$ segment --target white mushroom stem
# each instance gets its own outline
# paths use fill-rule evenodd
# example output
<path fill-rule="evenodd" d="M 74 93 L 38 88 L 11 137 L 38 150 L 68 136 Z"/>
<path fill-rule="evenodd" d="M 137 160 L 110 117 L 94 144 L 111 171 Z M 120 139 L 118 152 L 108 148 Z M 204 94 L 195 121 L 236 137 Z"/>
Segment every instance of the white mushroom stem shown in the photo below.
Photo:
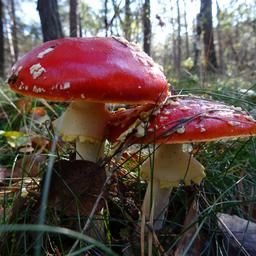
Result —
<path fill-rule="evenodd" d="M 105 140 L 104 140 L 101 142 L 90 142 L 88 141 L 82 142 L 78 140 L 76 142 L 76 158 L 77 160 L 80 159 L 96 162 L 101 158 L 103 157 L 104 153 L 104 148 Z"/>
<path fill-rule="evenodd" d="M 151 220 L 153 215 L 153 224 L 154 230 L 160 230 L 162 227 L 165 217 L 166 212 L 168 205 L 169 199 L 172 189 L 172 187 L 168 188 L 160 188 L 160 182 L 159 180 L 155 178 L 152 182 L 149 182 L 144 199 L 142 207 L 144 212 L 145 212 L 145 221 L 147 222 Z"/>
<path fill-rule="evenodd" d="M 67 109 L 59 119 L 55 120 L 53 125 L 56 127 L 60 127 L 59 132 L 60 135 L 64 141 L 71 141 L 76 140 L 77 159 L 82 159 L 91 161 L 96 162 L 103 156 L 105 139 L 106 137 L 106 127 L 110 116 L 108 111 L 106 109 L 104 103 L 98 103 L 83 101 L 73 101 Z"/>
<path fill-rule="evenodd" d="M 158 230 L 162 228 L 169 201 L 170 194 L 173 187 L 179 186 L 180 182 L 184 183 L 185 185 L 189 185 L 193 182 L 199 184 L 204 176 L 204 167 L 189 153 L 183 152 L 181 144 L 170 144 L 159 146 L 155 153 L 153 162 L 155 166 L 151 166 L 151 162 L 150 159 L 143 164 L 141 169 L 142 177 L 149 181 L 142 208 L 145 214 L 145 222 L 149 221 L 152 216 L 154 221 L 153 226 L 154 230 Z"/>

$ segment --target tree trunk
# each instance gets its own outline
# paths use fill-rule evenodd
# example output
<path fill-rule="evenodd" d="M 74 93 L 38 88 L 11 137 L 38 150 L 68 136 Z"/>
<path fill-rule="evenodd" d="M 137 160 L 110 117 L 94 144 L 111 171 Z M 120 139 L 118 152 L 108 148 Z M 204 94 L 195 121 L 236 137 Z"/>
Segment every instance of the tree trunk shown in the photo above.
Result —
<path fill-rule="evenodd" d="M 172 31 L 173 29 L 172 34 L 172 56 L 171 54 L 173 61 L 173 65 L 176 69 L 177 63 L 177 45 L 176 34 L 175 36 L 176 32 L 174 17 L 174 9 L 172 5 L 171 7 L 171 21 Z"/>
<path fill-rule="evenodd" d="M 224 55 L 223 51 L 222 38 L 220 19 L 221 19 L 220 17 L 221 11 L 219 6 L 218 1 L 216 1 L 217 11 L 217 18 L 218 22 L 217 27 L 217 32 L 218 48 L 219 65 L 219 70 L 221 74 L 224 74 L 225 72 Z"/>
<path fill-rule="evenodd" d="M 117 22 L 116 23 L 117 19 L 121 20 L 120 15 L 120 5 L 122 1 L 120 1 L 117 5 L 116 1 L 117 2 L 116 0 L 112 0 L 112 7 L 114 11 L 114 13 L 109 22 L 108 21 L 108 25 L 111 35 L 115 34 L 115 35 L 119 36 L 120 33 L 118 31 L 119 26 Z M 116 30 L 114 33 L 114 29 Z"/>
<path fill-rule="evenodd" d="M 4 51 L 4 32 L 3 25 L 4 21 L 3 23 L 4 18 L 3 15 L 4 17 L 3 8 L 3 4 L 2 0 L 0 0 L 0 77 L 4 78 L 4 64 L 5 60 Z"/>
<path fill-rule="evenodd" d="M 79 33 L 79 37 L 83 37 L 82 23 L 82 17 L 80 13 L 79 15 L 78 21 Z"/>
<path fill-rule="evenodd" d="M 108 23 L 108 0 L 105 0 L 104 3 L 104 19 L 105 33 L 106 38 L 108 35 L 109 24 Z"/>
<path fill-rule="evenodd" d="M 184 20 L 185 32 L 185 36 L 186 52 L 186 59 L 190 57 L 189 42 L 188 30 L 187 17 L 186 2 L 186 0 L 183 0 L 184 10 Z"/>
<path fill-rule="evenodd" d="M 143 10 L 143 32 L 144 36 L 143 41 L 143 48 L 145 52 L 149 55 L 151 54 L 151 27 L 150 10 L 150 0 L 146 0 L 144 1 Z"/>
<path fill-rule="evenodd" d="M 176 70 L 177 76 L 180 77 L 181 65 L 181 46 L 182 42 L 181 37 L 181 30 L 180 13 L 179 0 L 176 1 L 177 15 L 177 23 L 178 27 L 177 34 L 177 57 L 176 68 L 175 66 Z"/>
<path fill-rule="evenodd" d="M 18 47 L 17 30 L 17 26 L 15 10 L 15 5 L 14 0 L 11 0 L 10 3 L 10 8 L 9 13 L 11 21 L 11 31 L 12 41 L 14 56 L 14 60 L 12 61 L 16 62 L 18 58 Z"/>
<path fill-rule="evenodd" d="M 58 9 L 58 5 L 57 0 L 38 0 L 37 5 L 37 10 L 39 11 L 39 15 L 40 17 L 43 36 L 43 41 L 45 42 L 51 40 L 57 39 L 63 37 L 63 35 Z"/>
<path fill-rule="evenodd" d="M 193 63 L 194 69 L 196 69 L 198 68 L 199 59 L 201 51 L 201 34 L 202 30 L 200 22 L 200 15 L 199 13 L 196 17 L 195 24 L 196 30 L 195 28 L 194 45 L 194 65 Z"/>
<path fill-rule="evenodd" d="M 125 15 L 124 30 L 124 34 L 125 38 L 129 41 L 131 40 L 131 13 L 130 4 L 130 0 L 125 0 Z"/>
<path fill-rule="evenodd" d="M 215 50 L 214 45 L 213 24 L 212 23 L 212 0 L 201 0 L 200 17 L 200 22 L 202 26 L 203 33 L 204 49 L 204 57 L 205 61 L 206 69 L 207 70 L 215 72 L 217 67 L 217 62 Z"/>
<path fill-rule="evenodd" d="M 70 21 L 70 37 L 77 37 L 77 0 L 70 0 L 70 11 L 69 15 Z"/>
<path fill-rule="evenodd" d="M 195 26 L 196 27 L 194 43 L 194 60 L 193 67 L 197 72 L 200 79 L 200 86 L 203 87 L 204 87 L 204 78 L 205 78 L 203 70 L 202 62 L 200 61 L 201 57 L 201 48 L 202 50 L 201 43 L 201 35 L 202 31 L 200 15 L 199 13 L 196 17 Z"/>

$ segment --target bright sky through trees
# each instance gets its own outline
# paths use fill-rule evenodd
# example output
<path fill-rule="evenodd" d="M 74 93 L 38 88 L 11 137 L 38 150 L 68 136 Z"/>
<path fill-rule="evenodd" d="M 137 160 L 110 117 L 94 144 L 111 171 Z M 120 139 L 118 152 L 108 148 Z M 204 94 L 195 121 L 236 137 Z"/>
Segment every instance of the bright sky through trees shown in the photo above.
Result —
<path fill-rule="evenodd" d="M 171 26 L 169 25 L 170 21 L 171 7 L 170 0 L 151 0 L 151 18 L 153 35 L 157 36 L 153 40 L 162 40 L 163 37 L 166 38 L 166 36 L 172 32 Z M 39 16 L 36 7 L 36 1 L 22 1 L 21 6 L 21 10 L 17 14 L 21 16 L 25 23 L 29 24 L 32 22 L 36 22 L 40 24 Z M 187 18 L 189 33 L 193 33 L 193 26 L 194 20 L 200 9 L 200 1 L 193 0 L 185 1 L 187 10 Z M 95 10 L 96 12 L 102 8 L 103 8 L 103 1 L 99 0 L 92 1 L 90 0 L 80 0 L 85 2 Z M 231 4 L 232 0 L 222 0 L 218 2 L 222 10 L 228 8 Z M 158 20 L 155 18 L 156 14 L 160 15 L 162 20 L 168 25 L 166 26 L 162 28 L 158 25 Z M 213 22 L 216 23 L 216 1 L 213 1 Z M 236 4 L 249 4 L 254 0 L 238 0 Z M 180 1 L 180 10 L 183 14 L 184 8 L 183 1 Z M 174 15 L 176 15 L 176 10 L 174 6 Z M 173 1 L 173 5 L 175 6 L 175 1 Z M 158 35 L 161 35 L 161 38 L 158 38 Z"/>

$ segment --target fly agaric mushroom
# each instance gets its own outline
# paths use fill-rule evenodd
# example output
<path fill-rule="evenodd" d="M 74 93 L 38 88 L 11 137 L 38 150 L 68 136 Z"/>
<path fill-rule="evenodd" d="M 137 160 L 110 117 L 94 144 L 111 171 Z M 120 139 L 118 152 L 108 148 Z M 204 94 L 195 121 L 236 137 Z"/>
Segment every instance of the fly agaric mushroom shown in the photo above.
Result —
<path fill-rule="evenodd" d="M 11 75 L 8 80 L 10 87 L 16 92 L 23 95 L 55 101 L 66 101 L 71 103 L 67 110 L 56 123 L 61 122 L 60 134 L 66 142 L 76 140 L 76 147 L 79 158 L 95 162 L 102 156 L 104 143 L 106 134 L 106 126 L 110 116 L 105 107 L 105 103 L 159 103 L 166 98 L 168 89 L 167 83 L 164 75 L 157 64 L 136 45 L 123 39 L 112 37 L 107 38 L 94 37 L 90 38 L 69 38 L 59 39 L 47 42 L 34 49 L 28 53 L 13 66 Z"/>
<path fill-rule="evenodd" d="M 219 102 L 211 101 L 195 97 L 179 97 L 171 96 L 165 103 L 153 112 L 146 107 L 138 107 L 131 109 L 118 111 L 113 114 L 110 124 L 110 129 L 109 140 L 118 143 L 126 143 L 130 145 L 135 143 L 150 144 L 160 144 L 154 155 L 154 168 L 150 168 L 150 160 L 144 162 L 141 169 L 142 176 L 149 181 L 143 204 L 146 219 L 154 218 L 154 230 L 162 229 L 165 213 L 168 205 L 169 197 L 173 187 L 177 187 L 181 182 L 186 185 L 193 183 L 200 183 L 204 175 L 204 167 L 190 154 L 182 150 L 182 143 L 213 141 L 223 139 L 251 136 L 256 134 L 256 121 L 240 108 L 229 106 Z M 152 208 L 149 206 L 152 198 Z"/>

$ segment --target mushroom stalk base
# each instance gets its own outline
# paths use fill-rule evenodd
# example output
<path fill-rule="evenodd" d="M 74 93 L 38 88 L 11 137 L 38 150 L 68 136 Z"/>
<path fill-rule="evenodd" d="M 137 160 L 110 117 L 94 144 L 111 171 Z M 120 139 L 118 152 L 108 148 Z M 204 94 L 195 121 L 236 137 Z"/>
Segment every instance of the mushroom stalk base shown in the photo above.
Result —
<path fill-rule="evenodd" d="M 104 142 L 99 143 L 87 142 L 89 141 L 84 142 L 76 141 L 76 159 L 79 160 L 79 159 L 86 160 L 93 162 L 97 162 L 99 159 L 103 157 L 104 153 Z"/>
<path fill-rule="evenodd" d="M 172 187 L 168 188 L 160 188 L 160 183 L 158 179 L 154 179 L 152 183 L 151 182 L 148 184 L 142 207 L 145 212 L 145 221 L 149 221 L 152 217 L 153 215 L 153 222 L 154 220 L 153 226 L 154 230 L 159 230 L 161 229 L 164 222 L 166 213 L 167 211 L 169 200 L 170 195 L 172 190 Z"/>
<path fill-rule="evenodd" d="M 174 144 L 170 145 L 161 145 L 154 154 L 154 161 L 153 176 L 151 179 L 151 163 L 150 159 L 145 162 L 141 169 L 142 176 L 149 181 L 143 204 L 143 208 L 145 213 L 145 222 L 149 221 L 151 216 L 155 224 L 151 223 L 154 229 L 155 230 L 160 230 L 163 225 L 169 201 L 169 197 L 173 187 L 178 187 L 182 183 L 186 185 L 189 185 L 194 182 L 199 184 L 204 176 L 204 167 L 190 154 L 182 151 L 182 145 Z"/>
<path fill-rule="evenodd" d="M 54 121 L 53 125 L 56 127 L 60 127 L 59 132 L 60 135 L 64 141 L 76 141 L 77 159 L 81 159 L 88 160 L 96 163 L 103 154 L 105 138 L 106 138 L 106 127 L 110 116 L 109 112 L 105 108 L 105 103 L 98 103 L 82 101 L 73 101 L 69 106 L 60 118 Z"/>

